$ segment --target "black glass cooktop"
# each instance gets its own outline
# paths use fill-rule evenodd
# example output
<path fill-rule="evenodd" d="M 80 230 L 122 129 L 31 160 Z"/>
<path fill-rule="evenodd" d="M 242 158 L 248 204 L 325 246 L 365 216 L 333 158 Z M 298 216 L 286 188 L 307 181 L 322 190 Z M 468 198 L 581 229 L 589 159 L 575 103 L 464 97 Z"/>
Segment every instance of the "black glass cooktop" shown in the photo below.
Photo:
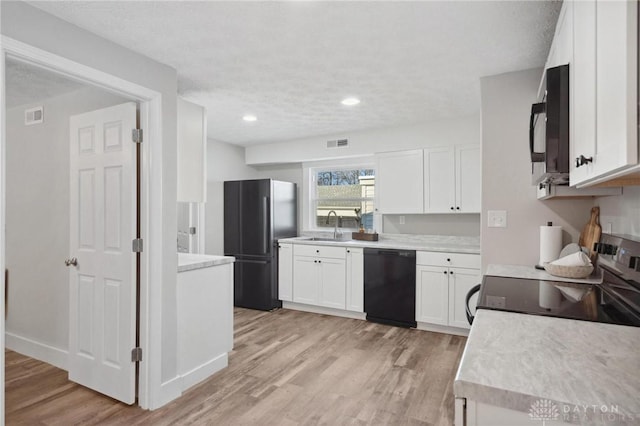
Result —
<path fill-rule="evenodd" d="M 582 320 L 640 326 L 638 319 L 632 315 L 628 315 L 625 308 L 620 306 L 608 295 L 606 287 L 601 287 L 597 285 L 565 282 L 491 276 L 484 276 L 477 304 L 477 309 L 488 309 Z"/>

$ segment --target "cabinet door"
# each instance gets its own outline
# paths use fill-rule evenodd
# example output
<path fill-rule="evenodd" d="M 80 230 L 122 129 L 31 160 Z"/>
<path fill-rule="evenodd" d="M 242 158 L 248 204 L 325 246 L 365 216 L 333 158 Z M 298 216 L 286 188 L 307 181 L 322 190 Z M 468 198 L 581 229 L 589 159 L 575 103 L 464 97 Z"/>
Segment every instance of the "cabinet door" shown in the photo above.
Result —
<path fill-rule="evenodd" d="M 377 170 L 376 185 L 378 212 L 385 214 L 406 214 L 423 212 L 423 157 L 422 150 L 414 150 L 377 154 Z"/>
<path fill-rule="evenodd" d="M 554 39 L 554 44 L 556 44 L 555 59 L 555 66 L 563 65 L 572 63 L 573 59 L 573 1 L 566 1 L 568 2 L 563 2 L 561 11 L 559 16 Z"/>
<path fill-rule="evenodd" d="M 478 145 L 456 147 L 455 153 L 456 163 L 456 211 L 464 213 L 479 213 L 481 209 L 481 155 L 480 148 Z"/>
<path fill-rule="evenodd" d="M 637 36 L 637 1 L 598 1 L 596 7 L 596 117 L 596 152 L 593 160 L 595 178 L 638 163 L 637 114 Z"/>
<path fill-rule="evenodd" d="M 346 309 L 355 312 L 364 312 L 364 267 L 363 248 L 347 248 L 346 274 L 347 282 L 346 305 Z"/>
<path fill-rule="evenodd" d="M 206 202 L 207 165 L 206 160 L 207 156 L 206 111 L 203 107 L 178 98 L 177 103 L 177 202 Z"/>
<path fill-rule="evenodd" d="M 319 287 L 319 305 L 344 310 L 346 307 L 346 267 L 345 260 L 341 259 L 325 258 L 320 258 L 318 261 L 320 266 L 319 271 L 320 276 L 319 279 L 320 284 Z"/>
<path fill-rule="evenodd" d="M 291 244 L 281 243 L 283 244 L 279 244 L 278 261 L 278 279 L 279 299 L 285 301 L 293 301 L 293 248 Z"/>
<path fill-rule="evenodd" d="M 590 178 L 593 174 L 593 163 L 576 167 L 575 159 L 581 155 L 591 159 L 595 156 L 596 136 L 596 1 L 578 1 L 573 3 L 574 60 L 570 67 L 570 184 L 574 186 Z"/>
<path fill-rule="evenodd" d="M 449 268 L 449 296 L 448 325 L 463 328 L 471 328 L 466 317 L 465 299 L 468 292 L 472 287 L 481 282 L 481 275 L 479 270 L 473 269 Z"/>
<path fill-rule="evenodd" d="M 416 273 L 417 288 L 416 289 L 416 321 L 434 324 L 447 325 L 449 304 L 448 301 L 448 269 L 443 267 L 421 266 L 417 266 Z"/>
<path fill-rule="evenodd" d="M 450 213 L 455 212 L 455 152 L 453 146 L 424 149 L 424 212 L 429 213 Z"/>
<path fill-rule="evenodd" d="M 318 271 L 319 267 L 318 260 L 312 257 L 294 256 L 293 267 L 293 301 L 299 303 L 311 304 L 313 305 L 318 304 L 319 297 L 318 290 Z"/>

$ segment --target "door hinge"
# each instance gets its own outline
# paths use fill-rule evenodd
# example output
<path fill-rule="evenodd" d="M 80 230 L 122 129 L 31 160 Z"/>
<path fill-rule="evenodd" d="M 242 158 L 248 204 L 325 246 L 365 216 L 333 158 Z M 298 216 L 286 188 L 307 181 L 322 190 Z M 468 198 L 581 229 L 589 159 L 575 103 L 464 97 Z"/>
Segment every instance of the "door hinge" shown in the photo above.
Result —
<path fill-rule="evenodd" d="M 138 347 L 134 348 L 133 348 L 131 352 L 131 361 L 134 362 L 141 362 L 142 360 L 142 348 Z"/>
<path fill-rule="evenodd" d="M 143 252 L 143 241 L 141 238 L 137 238 L 133 240 L 132 241 L 132 251 L 135 253 L 139 253 Z"/>
<path fill-rule="evenodd" d="M 196 234 L 196 227 L 190 227 L 189 230 L 189 234 L 194 235 Z"/>
<path fill-rule="evenodd" d="M 132 129 L 132 139 L 134 143 L 142 143 L 143 139 L 143 130 L 141 129 Z"/>

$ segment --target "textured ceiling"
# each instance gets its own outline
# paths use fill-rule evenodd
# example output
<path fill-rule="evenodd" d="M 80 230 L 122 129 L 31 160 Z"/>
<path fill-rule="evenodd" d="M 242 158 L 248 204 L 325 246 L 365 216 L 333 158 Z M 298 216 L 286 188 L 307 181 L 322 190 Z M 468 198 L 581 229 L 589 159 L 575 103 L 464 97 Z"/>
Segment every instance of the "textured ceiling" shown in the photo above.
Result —
<path fill-rule="evenodd" d="M 9 59 L 6 63 L 6 104 L 8 108 L 40 102 L 45 99 L 77 90 L 85 86 L 54 73 L 31 65 Z"/>
<path fill-rule="evenodd" d="M 479 77 L 541 66 L 546 57 L 561 4 L 557 1 L 343 2 L 199 2 L 148 1 L 140 2 L 55 1 L 30 3 L 50 13 L 177 69 L 180 95 L 208 108 L 208 133 L 210 138 L 242 145 L 294 139 L 332 133 L 348 135 L 349 131 L 424 122 L 480 112 Z M 345 107 L 339 103 L 345 96 L 355 96 L 363 100 L 359 106 Z M 246 123 L 240 118 L 249 113 L 258 116 L 258 122 Z"/>

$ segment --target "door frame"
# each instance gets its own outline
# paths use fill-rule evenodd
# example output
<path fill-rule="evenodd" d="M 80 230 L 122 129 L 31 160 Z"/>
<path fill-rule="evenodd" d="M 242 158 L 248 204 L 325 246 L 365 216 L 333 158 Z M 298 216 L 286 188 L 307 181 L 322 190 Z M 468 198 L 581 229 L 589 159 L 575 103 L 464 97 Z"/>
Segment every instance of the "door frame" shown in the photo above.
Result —
<path fill-rule="evenodd" d="M 144 141 L 141 147 L 141 197 L 140 201 L 141 235 L 145 242 L 144 250 L 141 254 L 140 271 L 140 344 L 144 357 L 139 365 L 138 390 L 138 405 L 145 409 L 160 405 L 162 400 L 161 365 L 161 289 L 155 288 L 151 291 L 150 282 L 162 283 L 162 215 L 150 215 L 150 211 L 162 211 L 162 95 L 156 91 L 35 47 L 3 35 L 0 39 L 0 227 L 0 272 L 5 269 L 6 240 L 4 232 L 6 221 L 6 178 L 6 135 L 5 62 L 8 57 L 61 74 L 73 80 L 106 90 L 137 102 L 140 107 L 140 126 L 144 131 Z M 0 412 L 4 414 L 4 370 L 5 324 L 4 291 L 0 291 L 0 344 L 2 349 L 0 356 Z M 4 274 L 0 274 L 2 284 L 4 288 Z M 0 417 L 0 425 L 4 425 L 4 416 Z"/>

